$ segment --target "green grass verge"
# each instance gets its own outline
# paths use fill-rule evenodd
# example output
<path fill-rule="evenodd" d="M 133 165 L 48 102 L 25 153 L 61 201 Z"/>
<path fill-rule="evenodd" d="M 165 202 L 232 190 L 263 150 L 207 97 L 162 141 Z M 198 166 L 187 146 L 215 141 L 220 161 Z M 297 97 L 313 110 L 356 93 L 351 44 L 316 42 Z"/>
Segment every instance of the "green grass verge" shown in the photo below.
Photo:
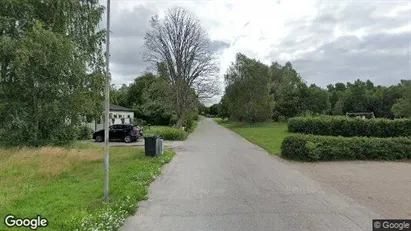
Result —
<path fill-rule="evenodd" d="M 142 148 L 128 147 L 110 147 L 110 203 L 106 204 L 103 200 L 104 171 L 103 164 L 103 148 L 98 146 L 78 143 L 70 147 L 61 148 L 53 147 L 12 149 L 0 149 L 0 215 L 2 219 L 9 213 L 21 218 L 34 217 L 38 214 L 48 219 L 49 226 L 43 230 L 115 230 L 122 224 L 126 217 L 135 212 L 138 201 L 147 199 L 148 186 L 160 172 L 161 166 L 171 161 L 174 155 L 172 150 L 166 149 L 164 155 L 156 157 L 146 157 Z M 3 220 L 0 224 L 0 230 L 6 230 Z M 14 228 L 14 230 L 28 230 L 24 229 Z"/>
<path fill-rule="evenodd" d="M 249 141 L 263 148 L 271 154 L 276 155 L 280 155 L 281 151 L 281 145 L 284 138 L 290 134 L 287 130 L 287 124 L 283 123 L 276 123 L 272 122 L 252 124 L 247 124 L 218 119 L 215 119 L 217 123 L 235 132 L 243 137 Z"/>

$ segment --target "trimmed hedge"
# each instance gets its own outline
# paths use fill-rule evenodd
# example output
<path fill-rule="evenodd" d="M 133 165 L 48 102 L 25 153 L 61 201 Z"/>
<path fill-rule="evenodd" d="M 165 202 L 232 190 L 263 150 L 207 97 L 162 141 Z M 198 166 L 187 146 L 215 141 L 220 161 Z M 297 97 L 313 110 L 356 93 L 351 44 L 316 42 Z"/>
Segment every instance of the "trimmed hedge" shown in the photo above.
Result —
<path fill-rule="evenodd" d="M 148 134 L 152 134 L 159 135 L 162 139 L 167 140 L 180 140 L 178 141 L 186 140 L 188 136 L 187 132 L 184 131 L 176 128 L 170 127 L 158 127 L 156 128 L 150 128 L 150 131 L 149 129 Z"/>
<path fill-rule="evenodd" d="M 389 137 L 405 137 L 411 135 L 411 119 L 397 119 L 393 120 L 385 119 L 370 119 L 366 120 L 354 118 L 349 118 L 341 116 L 321 116 L 317 117 L 297 117 L 289 119 L 288 124 L 288 131 L 294 133 L 298 133 L 318 135 L 340 136 L 349 137 L 361 136 L 370 137 L 380 137 L 384 138 Z"/>
<path fill-rule="evenodd" d="M 284 157 L 296 160 L 310 161 L 341 160 L 388 160 L 411 159 L 411 139 L 403 137 L 399 138 L 386 138 L 348 137 L 321 136 L 307 135 L 293 135 L 285 138 L 282 143 L 281 150 Z"/>

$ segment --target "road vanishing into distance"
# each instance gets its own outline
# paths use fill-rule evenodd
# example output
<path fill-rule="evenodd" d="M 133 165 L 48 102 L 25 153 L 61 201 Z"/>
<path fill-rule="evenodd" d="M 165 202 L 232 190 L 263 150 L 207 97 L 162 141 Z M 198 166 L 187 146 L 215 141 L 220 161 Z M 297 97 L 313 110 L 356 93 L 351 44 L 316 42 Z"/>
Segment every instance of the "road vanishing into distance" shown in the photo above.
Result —
<path fill-rule="evenodd" d="M 149 200 L 140 203 L 137 213 L 127 219 L 125 225 L 119 230 L 185 230 L 189 231 L 206 230 L 242 230 L 246 231 L 261 230 L 317 230 L 339 230 L 343 231 L 366 230 L 372 230 L 372 219 L 377 219 L 381 217 L 357 203 L 352 199 L 321 183 L 316 181 L 294 169 L 291 163 L 278 157 L 273 156 L 231 131 L 218 125 L 211 119 L 203 118 L 197 128 L 186 141 L 176 148 L 177 154 L 172 161 L 163 169 L 163 173 L 150 185 Z"/>

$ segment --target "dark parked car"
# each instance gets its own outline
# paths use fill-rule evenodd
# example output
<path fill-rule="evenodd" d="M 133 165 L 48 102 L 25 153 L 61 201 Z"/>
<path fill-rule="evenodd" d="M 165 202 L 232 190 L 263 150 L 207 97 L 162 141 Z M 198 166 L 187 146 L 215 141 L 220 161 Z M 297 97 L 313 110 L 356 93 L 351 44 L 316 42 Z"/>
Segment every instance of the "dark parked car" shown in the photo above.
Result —
<path fill-rule="evenodd" d="M 143 136 L 143 131 L 140 127 L 129 124 L 117 124 L 109 127 L 109 136 L 110 140 L 119 140 L 123 141 L 127 143 L 134 141 Z M 104 141 L 104 129 L 103 129 L 93 133 L 93 138 L 96 142 L 100 142 Z"/>

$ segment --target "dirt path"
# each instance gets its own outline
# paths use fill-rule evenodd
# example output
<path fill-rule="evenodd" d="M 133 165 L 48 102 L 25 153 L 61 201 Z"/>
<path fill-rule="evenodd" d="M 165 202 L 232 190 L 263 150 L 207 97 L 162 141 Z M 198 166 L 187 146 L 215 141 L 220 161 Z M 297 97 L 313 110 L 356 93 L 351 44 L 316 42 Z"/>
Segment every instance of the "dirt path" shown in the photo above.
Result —
<path fill-rule="evenodd" d="M 256 230 L 371 230 L 372 219 L 382 217 L 362 206 L 349 197 L 330 187 L 325 186 L 296 170 L 294 164 L 269 155 L 263 150 L 230 131 L 218 125 L 210 119 L 202 119 L 196 130 L 189 139 L 177 148 L 177 154 L 173 161 L 164 168 L 163 173 L 150 187 L 149 200 L 141 203 L 136 215 L 129 218 L 121 230 Z"/>

